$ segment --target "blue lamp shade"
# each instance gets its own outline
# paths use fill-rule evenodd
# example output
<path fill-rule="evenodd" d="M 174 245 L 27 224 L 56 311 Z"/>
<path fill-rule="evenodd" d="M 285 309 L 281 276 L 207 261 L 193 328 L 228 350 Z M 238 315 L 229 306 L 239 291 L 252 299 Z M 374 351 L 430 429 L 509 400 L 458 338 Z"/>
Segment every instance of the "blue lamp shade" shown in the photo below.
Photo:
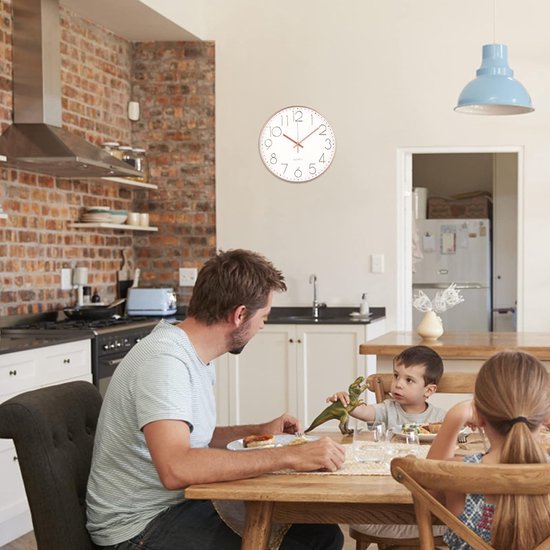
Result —
<path fill-rule="evenodd" d="M 487 115 L 510 115 L 527 113 L 534 111 L 530 96 L 522 84 L 513 78 L 513 72 L 508 65 L 507 56 L 507 46 L 502 44 L 489 44 L 483 46 L 482 63 L 480 67 L 476 72 L 476 78 L 466 85 L 459 97 L 457 105 L 454 110 L 461 113 Z"/>

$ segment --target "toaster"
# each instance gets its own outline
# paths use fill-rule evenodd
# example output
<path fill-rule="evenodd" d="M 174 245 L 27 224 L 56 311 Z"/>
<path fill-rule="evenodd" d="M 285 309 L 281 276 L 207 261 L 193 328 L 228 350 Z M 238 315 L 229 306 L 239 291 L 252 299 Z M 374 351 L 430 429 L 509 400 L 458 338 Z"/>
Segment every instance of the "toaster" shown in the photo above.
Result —
<path fill-rule="evenodd" d="M 175 291 L 171 288 L 129 288 L 127 298 L 127 315 L 158 316 L 167 316 L 175 314 L 177 303 Z"/>

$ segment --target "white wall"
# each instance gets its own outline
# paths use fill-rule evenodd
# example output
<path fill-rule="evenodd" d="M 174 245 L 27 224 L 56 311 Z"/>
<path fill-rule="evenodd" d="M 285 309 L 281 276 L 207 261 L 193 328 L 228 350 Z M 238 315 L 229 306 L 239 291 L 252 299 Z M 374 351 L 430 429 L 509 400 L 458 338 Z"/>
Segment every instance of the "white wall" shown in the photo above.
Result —
<path fill-rule="evenodd" d="M 550 16 L 550 2 L 499 0 L 496 4 L 496 39 L 509 45 L 510 66 L 533 97 L 536 110 L 533 114 L 508 117 L 476 117 L 452 112 L 460 91 L 480 66 L 482 45 L 493 41 L 493 0 L 348 0 L 339 4 L 331 0 L 198 0 L 186 3 L 187 17 L 192 6 L 201 25 L 199 37 L 216 41 L 216 135 L 218 247 L 247 247 L 263 252 L 285 271 L 290 291 L 276 300 L 276 305 L 308 304 L 312 298 L 307 276 L 314 271 L 318 275 L 320 298 L 330 304 L 357 305 L 362 291 L 368 291 L 371 303 L 388 307 L 388 328 L 395 327 L 397 311 L 396 239 L 397 223 L 397 151 L 399 147 L 523 146 L 525 150 L 523 207 L 525 263 L 523 267 L 525 284 L 524 331 L 550 331 L 550 259 L 542 237 L 550 232 L 550 36 L 546 29 Z M 317 109 L 333 124 L 338 147 L 333 165 L 321 178 L 297 186 L 277 180 L 262 166 L 256 142 L 262 125 L 277 109 L 299 103 Z M 149 4 L 185 27 L 179 1 L 173 0 L 148 0 Z M 386 272 L 382 275 L 369 273 L 368 255 L 383 252 L 386 257 Z"/>

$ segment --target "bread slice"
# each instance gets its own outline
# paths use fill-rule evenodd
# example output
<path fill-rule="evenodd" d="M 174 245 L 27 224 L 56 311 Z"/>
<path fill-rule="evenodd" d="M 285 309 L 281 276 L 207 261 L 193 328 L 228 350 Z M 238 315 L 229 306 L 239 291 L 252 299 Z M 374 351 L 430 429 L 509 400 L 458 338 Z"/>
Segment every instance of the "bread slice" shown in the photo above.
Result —
<path fill-rule="evenodd" d="M 271 446 L 275 444 L 275 436 L 272 434 L 261 434 L 259 435 L 251 435 L 243 438 L 243 447 L 248 448 L 255 448 L 260 447 Z"/>

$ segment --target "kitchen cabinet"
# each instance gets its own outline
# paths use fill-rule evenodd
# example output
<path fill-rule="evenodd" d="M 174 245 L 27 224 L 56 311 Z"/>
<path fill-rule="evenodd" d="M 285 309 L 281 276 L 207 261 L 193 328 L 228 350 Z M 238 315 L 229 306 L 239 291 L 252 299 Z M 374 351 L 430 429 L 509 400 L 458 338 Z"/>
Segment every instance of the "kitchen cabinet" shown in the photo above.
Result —
<path fill-rule="evenodd" d="M 216 394 L 218 414 L 218 425 L 253 424 L 267 421 L 287 412 L 299 418 L 306 427 L 326 407 L 325 398 L 339 389 L 346 389 L 357 376 L 365 376 L 374 371 L 369 364 L 369 358 L 359 355 L 359 345 L 386 332 L 384 319 L 372 323 L 359 325 L 349 324 L 330 325 L 280 324 L 268 324 L 247 345 L 240 355 L 226 354 L 217 360 L 217 375 Z M 326 430 L 337 430 L 339 425 L 335 422 L 326 425 Z"/>
<path fill-rule="evenodd" d="M 20 393 L 46 386 L 74 380 L 83 380 L 92 382 L 91 363 L 91 341 L 87 339 L 0 355 L 0 403 Z M 0 439 L 0 512 L 0 547 L 32 529 L 32 522 L 14 446 L 12 440 Z"/>

